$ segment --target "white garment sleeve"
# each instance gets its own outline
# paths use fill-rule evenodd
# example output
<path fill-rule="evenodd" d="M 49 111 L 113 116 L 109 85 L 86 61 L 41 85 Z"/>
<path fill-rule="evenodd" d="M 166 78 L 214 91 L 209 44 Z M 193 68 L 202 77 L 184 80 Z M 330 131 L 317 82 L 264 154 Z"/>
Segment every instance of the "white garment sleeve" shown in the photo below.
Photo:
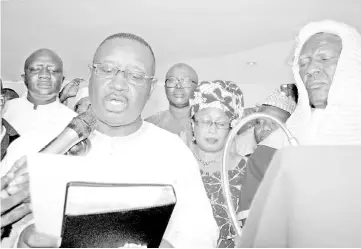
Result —
<path fill-rule="evenodd" d="M 218 238 L 218 227 L 213 216 L 212 208 L 207 196 L 200 174 L 198 165 L 191 151 L 183 144 L 178 148 L 173 148 L 178 152 L 178 157 L 171 163 L 175 163 L 179 171 L 175 172 L 177 175 L 177 180 L 174 186 L 176 194 L 177 202 L 171 218 L 164 236 L 163 238 L 173 245 L 174 247 L 195 248 L 207 248 L 216 247 L 216 243 Z"/>

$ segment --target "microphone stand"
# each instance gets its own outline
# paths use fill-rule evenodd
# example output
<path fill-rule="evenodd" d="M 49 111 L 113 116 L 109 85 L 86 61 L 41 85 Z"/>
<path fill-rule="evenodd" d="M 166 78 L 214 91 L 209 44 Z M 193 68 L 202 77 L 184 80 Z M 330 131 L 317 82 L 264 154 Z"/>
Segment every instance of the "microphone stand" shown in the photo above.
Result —
<path fill-rule="evenodd" d="M 298 143 L 295 137 L 293 137 L 291 133 L 285 125 L 278 119 L 266 114 L 260 113 L 254 113 L 242 119 L 237 125 L 237 126 L 232 129 L 225 143 L 225 147 L 222 160 L 221 171 L 221 176 L 223 192 L 229 212 L 230 217 L 234 228 L 238 236 L 241 236 L 241 229 L 239 225 L 234 207 L 232 202 L 231 193 L 229 185 L 228 171 L 226 166 L 228 162 L 228 156 L 230 151 L 232 147 L 232 143 L 238 132 L 245 124 L 253 120 L 260 118 L 264 119 L 268 119 L 275 122 L 285 133 L 289 141 L 292 146 L 298 146 Z"/>

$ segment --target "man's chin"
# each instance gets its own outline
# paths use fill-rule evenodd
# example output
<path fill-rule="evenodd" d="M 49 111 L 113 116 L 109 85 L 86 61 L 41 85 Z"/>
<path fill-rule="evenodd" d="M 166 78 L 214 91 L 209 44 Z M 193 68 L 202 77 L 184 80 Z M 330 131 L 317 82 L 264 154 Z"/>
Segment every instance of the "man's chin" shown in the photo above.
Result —
<path fill-rule="evenodd" d="M 327 106 L 327 99 L 323 98 L 312 98 L 311 96 L 310 101 L 310 105 L 312 108 L 319 109 L 325 109 Z"/>
<path fill-rule="evenodd" d="M 43 96 L 56 95 L 55 91 L 52 89 L 38 89 L 34 92 L 38 95 Z"/>
<path fill-rule="evenodd" d="M 183 108 L 189 106 L 189 101 L 183 100 L 185 101 L 174 101 L 170 102 L 171 105 L 178 108 Z"/>

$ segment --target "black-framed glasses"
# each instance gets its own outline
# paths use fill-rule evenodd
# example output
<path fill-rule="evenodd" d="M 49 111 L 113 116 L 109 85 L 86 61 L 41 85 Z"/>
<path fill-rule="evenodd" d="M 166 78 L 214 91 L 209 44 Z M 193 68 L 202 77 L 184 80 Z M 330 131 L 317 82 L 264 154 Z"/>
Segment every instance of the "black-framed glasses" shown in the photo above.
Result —
<path fill-rule="evenodd" d="M 134 70 L 122 69 L 118 68 L 118 67 L 107 64 L 97 63 L 98 64 L 94 64 L 90 65 L 91 69 L 94 69 L 94 73 L 101 78 L 112 79 L 117 76 L 120 71 L 124 74 L 124 78 L 130 83 L 134 85 L 143 86 L 147 83 L 146 82 L 145 80 L 149 79 L 156 82 L 156 78 L 152 76 L 148 76 L 146 73 Z"/>
<path fill-rule="evenodd" d="M 212 127 L 213 123 L 215 125 L 217 129 L 226 130 L 231 128 L 231 126 L 230 122 L 226 121 L 215 121 L 203 119 L 197 119 L 193 118 L 194 121 L 196 125 L 206 128 L 208 128 Z"/>
<path fill-rule="evenodd" d="M 196 84 L 198 83 L 194 81 L 189 77 L 178 77 L 180 78 L 172 77 L 168 77 L 170 78 L 166 79 L 165 83 L 167 87 L 172 88 L 176 87 L 179 83 L 183 88 L 188 88 L 192 86 L 192 84 Z"/>

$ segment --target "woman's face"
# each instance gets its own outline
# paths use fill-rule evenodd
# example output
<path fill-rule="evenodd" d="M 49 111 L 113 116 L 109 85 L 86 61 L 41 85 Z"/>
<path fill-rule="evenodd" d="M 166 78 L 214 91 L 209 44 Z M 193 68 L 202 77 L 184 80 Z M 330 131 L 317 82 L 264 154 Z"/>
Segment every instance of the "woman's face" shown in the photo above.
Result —
<path fill-rule="evenodd" d="M 194 135 L 197 144 L 199 148 L 206 152 L 217 152 L 222 150 L 224 146 L 225 142 L 230 130 L 230 121 L 229 117 L 225 113 L 225 112 L 217 108 L 210 107 L 203 109 L 195 114 L 192 123 L 193 123 Z"/>

